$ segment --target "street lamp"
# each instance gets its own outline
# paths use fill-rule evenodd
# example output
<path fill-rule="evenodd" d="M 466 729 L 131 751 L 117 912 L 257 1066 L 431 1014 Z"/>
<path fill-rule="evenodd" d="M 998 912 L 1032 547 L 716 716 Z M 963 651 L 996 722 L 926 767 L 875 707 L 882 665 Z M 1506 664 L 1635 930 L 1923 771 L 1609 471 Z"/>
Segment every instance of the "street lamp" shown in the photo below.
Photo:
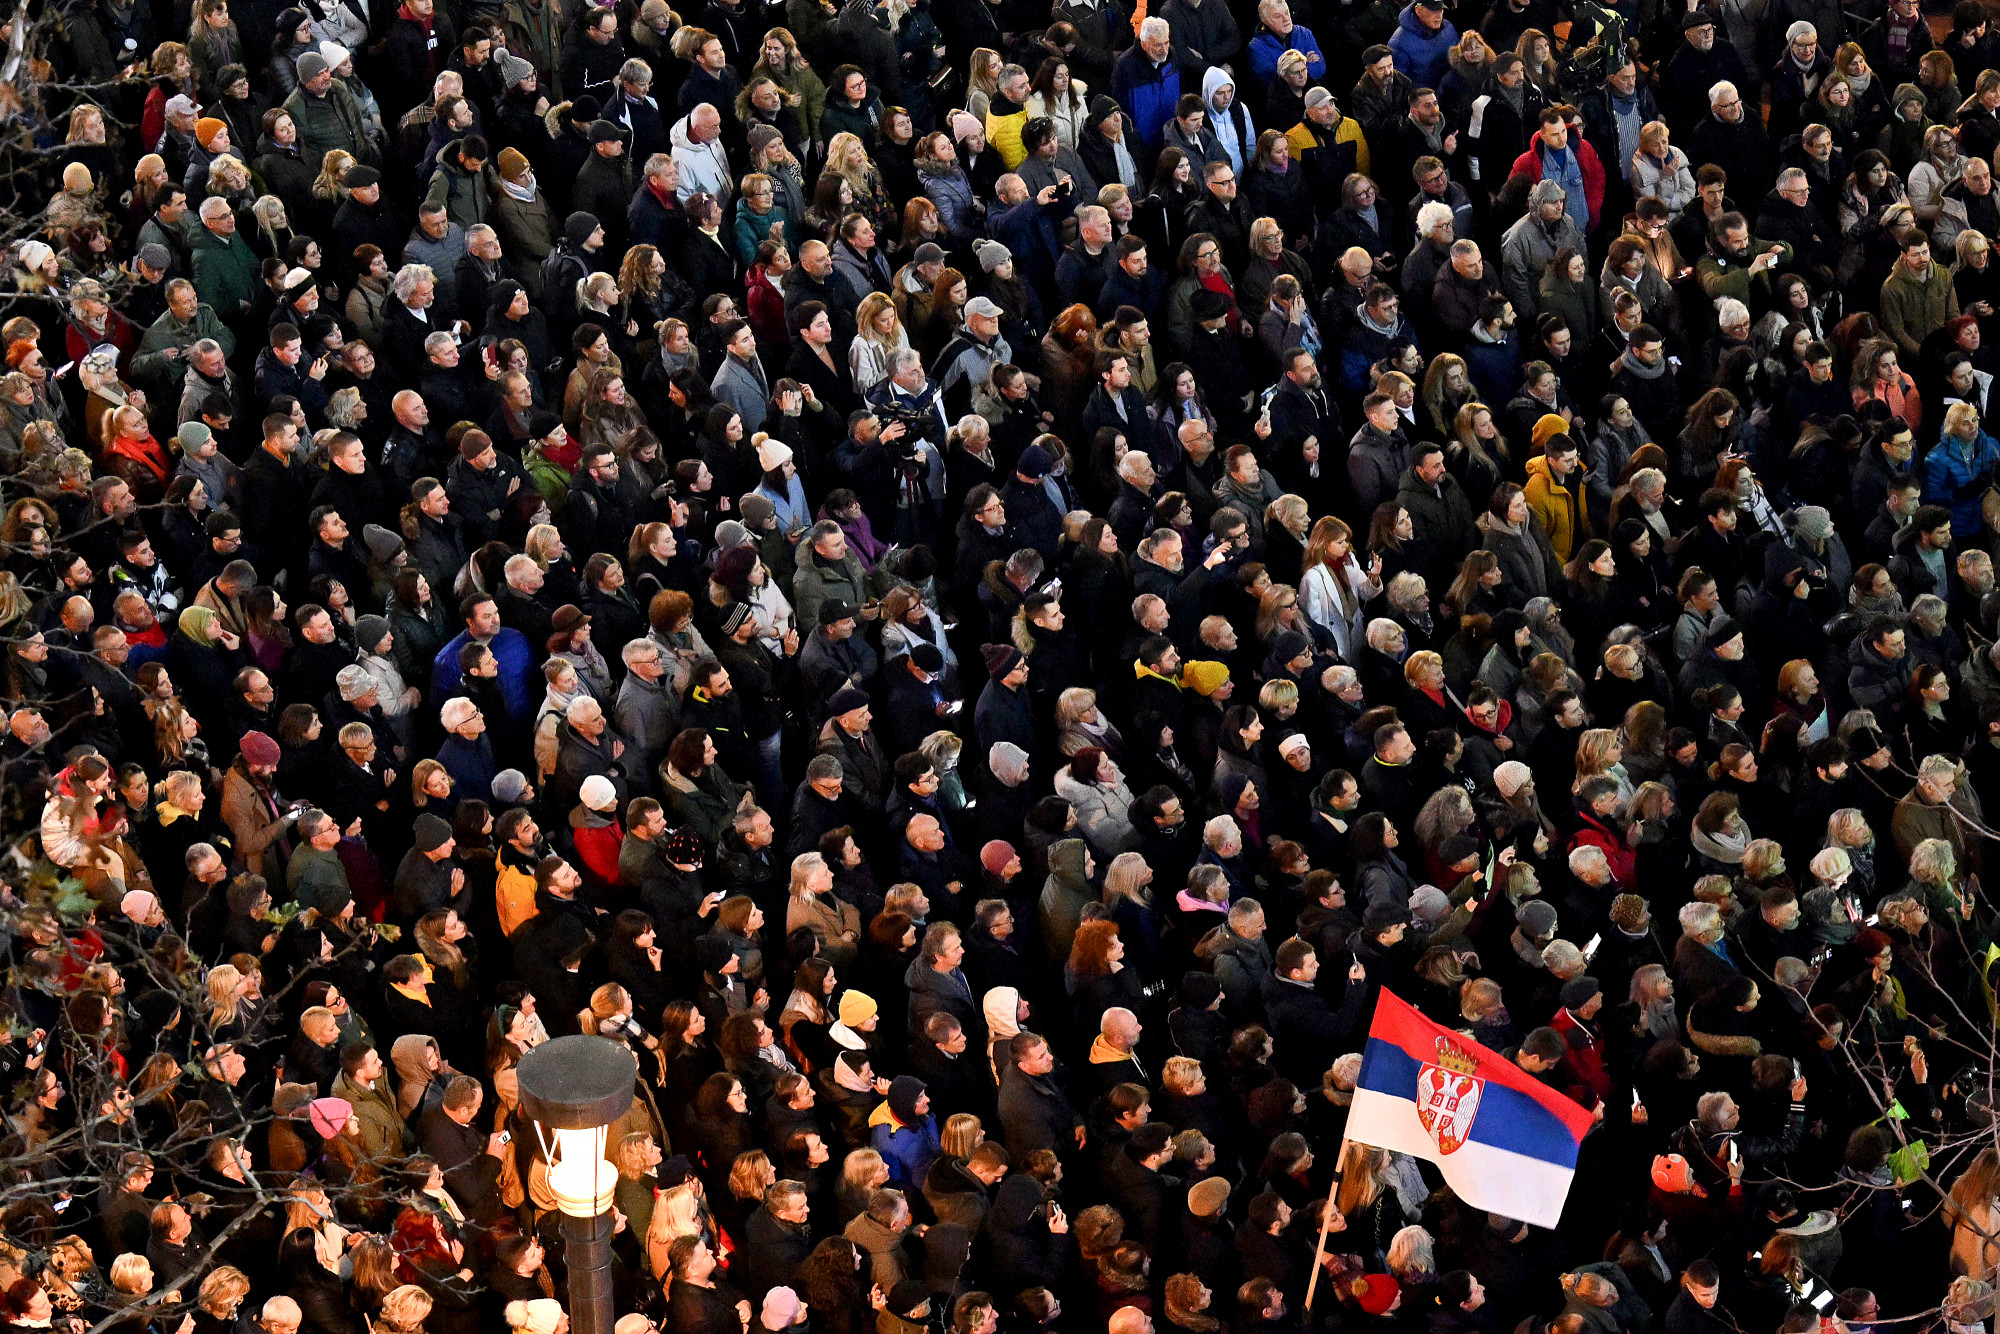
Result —
<path fill-rule="evenodd" d="M 561 1210 L 572 1334 L 611 1334 L 614 1319 L 610 1270 L 611 1208 L 618 1173 L 605 1159 L 607 1128 L 631 1108 L 637 1065 L 629 1048 L 601 1036 L 573 1035 L 555 1039 L 527 1052 L 516 1066 L 522 1116 L 553 1132 L 554 1144 L 549 1156 L 548 1184 Z"/>

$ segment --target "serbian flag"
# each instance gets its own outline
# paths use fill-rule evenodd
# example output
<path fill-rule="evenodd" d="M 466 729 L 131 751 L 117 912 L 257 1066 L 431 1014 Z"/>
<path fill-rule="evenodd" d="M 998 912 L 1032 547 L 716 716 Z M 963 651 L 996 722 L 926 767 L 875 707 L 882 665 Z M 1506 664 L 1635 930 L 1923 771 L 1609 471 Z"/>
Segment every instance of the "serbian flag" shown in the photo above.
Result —
<path fill-rule="evenodd" d="M 1556 1227 L 1575 1171 L 1580 1141 L 1593 1125 L 1593 1115 L 1492 1051 L 1433 1022 L 1387 990 L 1380 991 L 1346 1130 L 1350 1140 L 1432 1161 L 1453 1190 L 1472 1207 L 1545 1227 Z"/>

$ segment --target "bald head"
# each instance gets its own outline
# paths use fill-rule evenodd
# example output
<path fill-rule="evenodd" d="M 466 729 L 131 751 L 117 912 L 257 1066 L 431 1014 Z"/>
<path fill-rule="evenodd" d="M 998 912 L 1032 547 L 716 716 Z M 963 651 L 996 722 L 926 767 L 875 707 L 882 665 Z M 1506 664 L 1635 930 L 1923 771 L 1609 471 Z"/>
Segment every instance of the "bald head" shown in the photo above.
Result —
<path fill-rule="evenodd" d="M 1135 1014 L 1128 1009 L 1121 1007 L 1113 1007 L 1105 1011 L 1100 1024 L 1100 1033 L 1106 1042 L 1122 1051 L 1130 1051 L 1135 1048 L 1141 1034 L 1141 1026 Z"/>
<path fill-rule="evenodd" d="M 1108 1334 L 1152 1334 L 1153 1326 L 1149 1315 L 1136 1307 L 1127 1306 L 1120 1308 L 1111 1315 L 1108 1324 Z"/>

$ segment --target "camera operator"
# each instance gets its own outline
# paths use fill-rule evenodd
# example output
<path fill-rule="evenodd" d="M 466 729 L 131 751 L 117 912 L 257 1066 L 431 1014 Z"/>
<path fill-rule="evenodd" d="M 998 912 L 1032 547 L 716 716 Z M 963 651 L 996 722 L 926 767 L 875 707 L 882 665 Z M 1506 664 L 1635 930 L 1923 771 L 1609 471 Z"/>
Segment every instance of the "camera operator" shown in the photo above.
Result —
<path fill-rule="evenodd" d="M 850 417 L 850 438 L 836 453 L 836 467 L 843 456 L 854 457 L 871 445 L 878 445 L 893 468 L 894 515 L 869 505 L 870 520 L 878 534 L 888 533 L 894 542 L 904 545 L 933 541 L 941 523 L 944 470 L 942 451 L 949 430 L 937 386 L 929 382 L 917 351 L 905 348 L 889 354 L 889 377 L 868 394 L 868 412 Z"/>

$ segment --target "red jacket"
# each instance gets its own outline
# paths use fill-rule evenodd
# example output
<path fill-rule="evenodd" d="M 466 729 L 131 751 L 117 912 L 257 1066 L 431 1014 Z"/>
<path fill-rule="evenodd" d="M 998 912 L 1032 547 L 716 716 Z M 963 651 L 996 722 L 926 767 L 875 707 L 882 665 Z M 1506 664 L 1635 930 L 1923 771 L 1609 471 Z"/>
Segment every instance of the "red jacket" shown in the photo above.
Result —
<path fill-rule="evenodd" d="M 1595 229 L 1600 219 L 1606 186 L 1605 171 L 1592 146 L 1577 132 L 1572 130 L 1568 146 L 1577 156 L 1584 181 L 1591 229 Z M 1539 154 L 1540 137 L 1538 131 L 1531 139 L 1527 150 L 1516 159 L 1509 175 L 1522 175 L 1532 184 L 1542 181 L 1543 172 Z"/>
<path fill-rule="evenodd" d="M 1567 1095 L 1587 1109 L 1592 1109 L 1611 1092 L 1612 1081 L 1604 1066 L 1603 1047 L 1594 1030 L 1565 1007 L 1559 1007 L 1549 1024 L 1564 1037 L 1567 1050 L 1558 1071 L 1568 1082 Z"/>
<path fill-rule="evenodd" d="M 786 326 L 783 295 L 772 281 L 764 266 L 755 265 L 746 273 L 746 316 L 760 344 L 781 348 L 786 346 L 789 336 Z"/>
<path fill-rule="evenodd" d="M 573 840 L 587 879 L 599 885 L 608 886 L 619 884 L 618 861 L 624 833 L 619 823 L 614 820 L 604 825 L 592 827 L 572 823 Z"/>
<path fill-rule="evenodd" d="M 1618 890 L 1630 890 L 1634 885 L 1636 870 L 1636 854 L 1621 836 L 1606 828 L 1587 812 L 1579 811 L 1575 813 L 1582 827 L 1571 839 L 1570 850 L 1585 846 L 1594 846 L 1602 850 L 1609 865 Z"/>
<path fill-rule="evenodd" d="M 117 348 L 121 373 L 128 368 L 130 359 L 140 340 L 141 333 L 132 321 L 115 309 L 108 312 L 105 331 L 102 335 L 95 334 L 74 320 L 69 321 L 65 330 L 65 351 L 69 361 L 79 361 L 96 347 L 108 344 Z"/>

